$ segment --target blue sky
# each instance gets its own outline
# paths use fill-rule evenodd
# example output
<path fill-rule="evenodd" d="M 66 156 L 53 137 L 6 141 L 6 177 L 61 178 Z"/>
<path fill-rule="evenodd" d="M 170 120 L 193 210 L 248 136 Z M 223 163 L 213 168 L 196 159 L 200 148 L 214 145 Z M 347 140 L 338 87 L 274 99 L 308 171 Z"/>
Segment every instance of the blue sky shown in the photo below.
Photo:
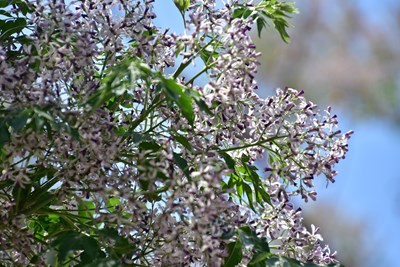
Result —
<path fill-rule="evenodd" d="M 344 131 L 352 129 L 356 131 L 350 142 L 350 150 L 345 160 L 340 163 L 338 167 L 339 174 L 336 178 L 337 182 L 326 189 L 324 182 L 320 185 L 318 191 L 319 197 L 316 203 L 310 203 L 303 206 L 305 210 L 314 208 L 319 202 L 330 203 L 343 210 L 343 214 L 348 214 L 349 219 L 354 218 L 359 221 L 365 221 L 368 228 L 366 232 L 371 235 L 366 240 L 375 240 L 385 262 L 385 266 L 400 266 L 397 259 L 400 248 L 400 232 L 397 228 L 400 224 L 400 179 L 399 171 L 400 165 L 398 154 L 400 150 L 400 127 L 382 119 L 369 119 L 360 121 L 350 118 L 345 111 L 338 111 L 339 120 Z M 383 0 L 379 1 L 365 0 L 348 0 L 362 10 L 365 15 L 365 19 L 375 24 L 377 23 L 389 29 L 392 22 L 386 15 L 387 10 L 392 6 L 395 0 Z M 174 7 L 172 1 L 158 0 L 155 4 L 157 17 L 156 24 L 165 28 L 171 28 L 172 32 L 183 33 L 180 15 Z M 335 0 L 325 0 L 331 2 L 333 9 L 325 12 L 334 14 L 341 11 L 335 8 Z M 299 4 L 307 0 L 298 0 Z"/>

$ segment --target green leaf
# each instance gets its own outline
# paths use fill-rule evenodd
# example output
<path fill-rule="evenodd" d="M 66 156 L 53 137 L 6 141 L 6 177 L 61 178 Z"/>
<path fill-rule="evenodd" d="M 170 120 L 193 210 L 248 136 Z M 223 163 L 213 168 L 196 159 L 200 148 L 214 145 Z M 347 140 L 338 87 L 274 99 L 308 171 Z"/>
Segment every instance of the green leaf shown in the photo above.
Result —
<path fill-rule="evenodd" d="M 115 211 L 115 207 L 121 203 L 120 199 L 118 198 L 109 198 L 106 203 L 106 207 L 110 212 L 114 212 Z"/>
<path fill-rule="evenodd" d="M 189 89 L 187 92 L 189 96 L 190 97 L 195 101 L 200 110 L 212 116 L 214 115 L 204 100 L 204 98 L 198 91 L 188 88 Z"/>
<path fill-rule="evenodd" d="M 131 57 L 127 57 L 117 65 L 107 70 L 106 73 L 101 81 L 100 89 L 90 96 L 87 102 L 81 105 L 86 108 L 86 105 L 89 105 L 91 111 L 92 110 L 96 109 L 103 104 L 107 103 L 111 110 L 116 108 L 121 102 L 126 100 L 125 97 L 127 91 L 130 86 L 134 86 L 138 79 L 143 78 L 149 78 L 152 74 L 151 70 L 144 64 L 140 63 L 137 59 Z M 111 99 L 114 97 L 116 97 L 115 99 Z M 114 106 L 114 100 L 116 101 Z"/>
<path fill-rule="evenodd" d="M 248 7 L 244 5 L 237 5 L 237 7 L 234 11 L 233 14 L 233 18 L 247 18 L 253 13 L 250 7 Z"/>
<path fill-rule="evenodd" d="M 7 126 L 4 121 L 2 123 L 0 120 L 0 148 L 4 146 L 4 144 L 10 141 L 10 134 Z"/>
<path fill-rule="evenodd" d="M 13 189 L 12 194 L 14 198 L 15 206 L 14 205 L 14 210 L 19 212 L 25 208 L 25 204 L 30 192 L 32 187 L 31 184 L 25 185 L 24 189 L 17 184 Z"/>
<path fill-rule="evenodd" d="M 241 201 L 243 194 L 243 190 L 242 181 L 238 181 L 236 184 L 236 191 L 239 198 Z"/>
<path fill-rule="evenodd" d="M 31 259 L 29 263 L 31 264 L 35 264 L 38 263 L 40 258 L 39 255 L 34 255 Z"/>
<path fill-rule="evenodd" d="M 120 260 L 120 258 L 126 256 L 129 258 L 135 251 L 135 247 L 124 237 L 119 235 L 118 231 L 116 229 L 110 228 L 105 228 L 97 231 L 99 237 L 108 238 L 110 238 L 116 241 L 114 246 L 113 247 L 109 249 L 109 253 L 111 254 L 113 259 Z"/>
<path fill-rule="evenodd" d="M 0 10 L 0 15 L 2 16 L 9 17 L 13 17 L 10 13 L 4 10 Z"/>
<path fill-rule="evenodd" d="M 270 252 L 269 245 L 266 238 L 259 238 L 256 233 L 256 232 L 252 230 L 249 226 L 242 226 L 244 227 L 240 227 L 238 231 L 239 237 L 243 245 L 246 247 L 254 248 L 256 252 Z"/>
<path fill-rule="evenodd" d="M 262 30 L 266 27 L 267 23 L 266 23 L 265 19 L 260 17 L 260 19 L 259 17 L 256 21 L 257 29 L 258 37 L 261 38 L 261 34 Z"/>
<path fill-rule="evenodd" d="M 29 199 L 27 199 L 23 212 L 26 214 L 32 214 L 40 209 L 48 207 L 55 199 L 56 201 L 56 196 L 55 194 L 51 192 L 38 189 L 33 192 L 29 195 Z"/>
<path fill-rule="evenodd" d="M 195 115 L 193 110 L 192 99 L 192 98 L 187 95 L 182 88 L 183 87 L 174 80 L 170 78 L 168 79 L 163 79 L 163 83 L 167 96 L 171 101 L 175 102 L 182 111 L 183 116 L 187 119 L 190 125 L 193 125 L 195 119 Z"/>
<path fill-rule="evenodd" d="M 3 8 L 8 6 L 12 4 L 12 1 L 8 0 L 0 0 L 0 8 Z"/>
<path fill-rule="evenodd" d="M 189 168 L 188 164 L 186 160 L 182 158 L 180 154 L 173 152 L 173 155 L 175 162 L 180 169 L 182 170 L 185 175 L 189 180 L 191 179 L 190 176 Z"/>
<path fill-rule="evenodd" d="M 257 264 L 264 263 L 266 259 L 267 259 L 274 255 L 269 252 L 264 252 L 262 253 L 258 253 L 254 254 L 253 258 L 251 260 L 248 265 L 250 267 L 252 267 L 256 265 Z M 264 265 L 265 267 L 265 264 Z"/>
<path fill-rule="evenodd" d="M 133 132 L 128 131 L 128 132 L 123 133 L 123 136 L 127 136 L 131 137 L 132 142 L 136 144 L 141 142 L 143 141 L 147 142 L 151 142 L 151 139 L 149 135 L 138 132 L 131 131 Z"/>
<path fill-rule="evenodd" d="M 244 154 L 243 154 L 241 158 L 242 163 L 245 164 L 250 161 L 250 157 L 248 155 Z"/>
<path fill-rule="evenodd" d="M 249 205 L 252 210 L 255 211 L 255 209 L 253 203 L 253 193 L 251 188 L 248 184 L 244 183 L 242 183 L 242 184 L 244 191 L 245 192 L 248 199 Z"/>
<path fill-rule="evenodd" d="M 18 6 L 24 16 L 28 14 L 26 13 L 30 13 L 34 12 L 35 9 L 30 7 L 27 2 L 23 1 L 19 2 L 21 3 L 17 3 Z"/>
<path fill-rule="evenodd" d="M 297 13 L 298 11 L 294 6 L 294 2 L 284 2 L 265 0 L 253 6 L 249 6 L 242 4 L 238 4 L 235 9 L 233 13 L 233 18 L 248 18 L 250 15 L 256 23 L 258 35 L 260 38 L 262 30 L 268 25 L 266 20 L 267 18 L 272 21 L 276 30 L 277 30 L 284 42 L 289 43 L 289 36 L 286 29 L 291 26 L 285 19 L 290 18 L 289 14 Z"/>
<path fill-rule="evenodd" d="M 208 65 L 210 60 L 212 57 L 214 53 L 211 51 L 206 50 L 208 49 L 204 49 L 200 51 L 200 56 L 203 61 L 205 65 Z M 216 52 L 215 54 L 217 54 Z"/>
<path fill-rule="evenodd" d="M 257 194 L 260 195 L 261 195 L 262 200 L 270 205 L 272 205 L 271 199 L 269 194 L 266 192 L 264 188 L 260 188 L 262 189 L 258 191 Z"/>
<path fill-rule="evenodd" d="M 231 156 L 228 153 L 221 151 L 218 153 L 224 158 L 225 162 L 230 169 L 235 170 L 235 162 Z"/>
<path fill-rule="evenodd" d="M 95 204 L 93 202 L 85 200 L 78 204 L 78 212 L 79 216 L 84 217 L 80 219 L 84 222 L 87 222 L 91 220 L 93 217 L 94 212 L 95 208 Z"/>
<path fill-rule="evenodd" d="M 229 230 L 223 233 L 221 237 L 223 241 L 224 240 L 228 240 L 232 238 L 236 235 L 236 231 L 233 229 L 229 229 Z"/>
<path fill-rule="evenodd" d="M 106 228 L 98 230 L 97 229 L 97 234 L 101 237 L 111 238 L 112 239 L 116 240 L 120 237 L 117 230 L 115 229 L 106 227 Z"/>
<path fill-rule="evenodd" d="M 229 243 L 228 246 L 228 256 L 225 258 L 224 263 L 222 266 L 225 267 L 233 267 L 240 263 L 242 259 L 243 256 L 242 251 L 242 245 L 239 239 L 237 241 Z"/>
<path fill-rule="evenodd" d="M 141 151 L 150 150 L 155 152 L 160 150 L 161 148 L 160 144 L 159 146 L 155 141 L 144 141 L 139 144 L 139 147 Z"/>
<path fill-rule="evenodd" d="M 98 257 L 99 247 L 97 241 L 93 238 L 74 231 L 65 231 L 58 236 L 52 243 L 52 246 L 58 248 L 58 258 L 60 262 L 64 262 L 67 258 L 70 252 L 78 250 L 83 250 L 81 257 L 81 264 L 87 264 L 93 262 Z"/>
<path fill-rule="evenodd" d="M 23 110 L 13 119 L 10 125 L 15 133 L 19 132 L 26 124 L 27 120 L 30 118 L 32 113 L 31 110 Z"/>
<path fill-rule="evenodd" d="M 175 134 L 173 134 L 174 139 L 178 142 L 184 147 L 188 150 L 191 151 L 192 151 L 192 147 L 190 143 L 187 138 L 182 135 L 181 135 L 177 133 Z"/>
<path fill-rule="evenodd" d="M 221 181 L 221 185 L 222 185 L 224 190 L 232 189 L 234 188 L 236 183 L 237 177 L 235 174 L 231 174 L 230 176 L 229 174 L 229 178 L 228 183 L 226 183 L 223 181 Z M 231 192 L 228 194 L 233 195 L 235 195 Z"/>
<path fill-rule="evenodd" d="M 14 20 L 9 20 L 5 22 L 2 26 L 0 36 L 0 40 L 5 40 L 15 33 L 22 32 L 23 28 L 27 25 L 26 20 L 23 18 L 17 18 Z"/>
<path fill-rule="evenodd" d="M 112 259 L 97 259 L 99 260 L 95 260 L 95 261 L 85 265 L 82 267 L 118 267 L 122 266 L 121 264 L 116 261 Z"/>

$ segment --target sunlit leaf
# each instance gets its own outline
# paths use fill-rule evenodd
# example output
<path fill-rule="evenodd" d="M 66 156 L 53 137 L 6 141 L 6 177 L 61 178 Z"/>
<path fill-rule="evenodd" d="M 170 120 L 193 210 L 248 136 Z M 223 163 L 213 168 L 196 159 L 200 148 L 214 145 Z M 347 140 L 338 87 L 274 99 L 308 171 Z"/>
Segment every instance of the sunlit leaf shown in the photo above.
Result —
<path fill-rule="evenodd" d="M 78 204 L 78 213 L 82 218 L 80 219 L 84 222 L 90 221 L 92 219 L 94 212 L 95 208 L 95 204 L 94 203 L 90 201 L 85 200 Z"/>
<path fill-rule="evenodd" d="M 195 117 L 195 115 L 193 109 L 192 100 L 190 96 L 189 98 L 189 95 L 185 93 L 181 85 L 180 85 L 174 80 L 170 78 L 168 79 L 163 79 L 163 82 L 165 90 L 167 94 L 167 97 L 178 105 L 178 106 L 182 111 L 183 116 L 187 119 L 190 124 L 193 125 Z"/>

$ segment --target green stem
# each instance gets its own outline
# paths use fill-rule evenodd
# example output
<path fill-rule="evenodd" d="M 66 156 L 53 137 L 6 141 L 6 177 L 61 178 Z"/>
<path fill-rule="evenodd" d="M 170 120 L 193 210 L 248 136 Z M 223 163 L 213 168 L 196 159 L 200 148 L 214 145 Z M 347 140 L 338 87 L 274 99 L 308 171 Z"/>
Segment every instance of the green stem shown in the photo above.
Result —
<path fill-rule="evenodd" d="M 172 76 L 175 79 L 179 76 L 188 65 L 203 51 L 215 41 L 220 36 L 216 36 L 209 41 L 211 42 L 209 42 L 198 51 L 193 56 L 189 57 L 185 63 L 181 63 L 177 70 L 176 70 Z"/>
<path fill-rule="evenodd" d="M 288 135 L 283 135 L 285 136 L 276 136 L 263 140 L 253 143 L 249 144 L 241 145 L 243 146 L 232 147 L 224 149 L 222 149 L 216 150 L 219 152 L 224 152 L 233 151 L 241 149 L 243 149 L 255 146 L 259 146 L 265 143 L 273 141 L 277 139 L 284 138 L 288 137 Z"/>
<path fill-rule="evenodd" d="M 211 63 L 210 65 L 206 66 L 198 73 L 192 78 L 187 82 L 185 84 L 186 86 L 190 84 L 201 75 L 208 70 L 213 67 L 218 63 L 216 62 Z"/>
<path fill-rule="evenodd" d="M 152 131 L 156 128 L 161 125 L 170 118 L 165 118 L 165 119 L 153 126 L 149 129 L 145 131 L 147 132 L 144 133 L 148 133 Z"/>
<path fill-rule="evenodd" d="M 166 98 L 159 99 L 159 96 L 158 98 L 156 97 L 153 101 L 153 102 L 148 109 L 142 111 L 138 118 L 134 121 L 132 123 L 130 129 L 126 132 L 130 132 L 134 130 L 139 124 L 143 122 L 152 111 L 166 101 Z"/>
<path fill-rule="evenodd" d="M 108 52 L 105 56 L 101 71 L 100 72 L 100 79 L 102 79 L 104 74 L 104 72 L 106 65 L 109 55 L 109 54 Z"/>

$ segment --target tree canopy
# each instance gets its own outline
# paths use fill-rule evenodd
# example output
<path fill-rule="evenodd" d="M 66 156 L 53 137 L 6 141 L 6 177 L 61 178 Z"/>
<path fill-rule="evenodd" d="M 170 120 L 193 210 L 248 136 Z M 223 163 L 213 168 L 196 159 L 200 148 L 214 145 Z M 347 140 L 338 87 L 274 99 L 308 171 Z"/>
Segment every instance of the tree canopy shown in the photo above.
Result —
<path fill-rule="evenodd" d="M 289 39 L 287 32 L 289 14 L 296 12 L 293 3 L 267 0 L 254 4 L 249 1 L 201 1 L 171 0 L 182 15 L 185 33 L 181 35 L 154 26 L 153 6 L 158 2 L 147 0 L 126 1 L 122 0 L 49 1 L 0 0 L 0 9 L 0 261 L 2 266 L 274 266 L 300 266 L 339 265 L 329 247 L 321 245 L 322 238 L 316 226 L 304 227 L 300 208 L 295 207 L 292 200 L 299 195 L 305 202 L 317 199 L 313 184 L 315 179 L 326 179 L 327 184 L 335 181 L 335 165 L 345 157 L 352 132 L 340 133 L 336 115 L 331 114 L 331 107 L 321 110 L 302 96 L 303 92 L 291 88 L 277 89 L 276 94 L 265 99 L 258 96 L 255 78 L 260 56 L 249 34 L 254 26 L 260 35 L 267 25 L 273 25 L 286 43 Z M 197 60 L 203 61 L 203 69 L 194 75 L 183 72 Z M 206 86 L 200 86 L 197 82 L 200 76 L 207 76 Z M 259 170 L 254 164 L 258 158 L 266 168 Z"/>

